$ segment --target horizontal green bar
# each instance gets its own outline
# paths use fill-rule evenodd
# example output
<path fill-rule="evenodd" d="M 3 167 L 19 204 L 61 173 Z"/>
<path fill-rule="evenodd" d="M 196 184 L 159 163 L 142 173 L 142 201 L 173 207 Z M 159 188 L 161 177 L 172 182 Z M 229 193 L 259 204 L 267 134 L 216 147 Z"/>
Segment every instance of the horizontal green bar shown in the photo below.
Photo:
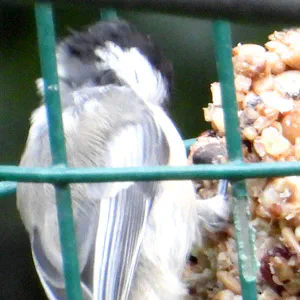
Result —
<path fill-rule="evenodd" d="M 3 196 L 7 196 L 15 193 L 16 191 L 16 182 L 8 181 L 3 181 L 5 182 L 0 182 L 0 197 Z"/>
<path fill-rule="evenodd" d="M 184 140 L 184 143 L 187 153 L 189 152 L 189 148 L 198 140 L 195 138 L 190 138 L 192 139 L 188 139 Z"/>
<path fill-rule="evenodd" d="M 4 182 L 0 182 L 0 197 L 3 196 L 14 194 L 16 191 L 16 187 L 17 183 L 12 181 L 2 181 Z M 186 151 L 188 152 L 190 147 L 196 140 L 195 138 L 191 138 L 184 141 L 185 147 L 186 147 Z"/>
<path fill-rule="evenodd" d="M 204 164 L 198 165 L 177 167 L 165 166 L 146 167 L 140 168 L 136 167 L 130 168 L 70 168 L 57 166 L 46 168 L 28 168 L 13 166 L 0 166 L 0 181 L 7 181 L 30 182 L 46 182 L 60 184 L 71 182 L 100 182 L 123 181 L 139 181 L 162 180 L 207 179 L 209 180 L 222 178 L 232 180 L 239 180 L 249 178 L 280 177 L 285 176 L 300 175 L 300 164 L 296 162 L 260 163 L 254 163 L 250 164 L 242 163 L 236 163 L 232 162 L 224 165 L 210 165 Z"/>

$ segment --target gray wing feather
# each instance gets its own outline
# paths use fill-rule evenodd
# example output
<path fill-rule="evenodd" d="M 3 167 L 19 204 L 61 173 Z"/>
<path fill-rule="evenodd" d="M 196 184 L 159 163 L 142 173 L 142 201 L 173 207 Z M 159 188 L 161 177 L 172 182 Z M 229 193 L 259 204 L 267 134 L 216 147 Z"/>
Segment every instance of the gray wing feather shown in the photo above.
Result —
<path fill-rule="evenodd" d="M 128 182 L 126 183 L 117 183 L 104 190 L 109 190 L 112 197 L 107 196 L 101 199 L 99 211 L 99 217 L 96 244 L 94 270 L 94 300 L 124 300 L 128 299 L 139 257 L 140 249 L 152 204 L 159 192 L 159 184 L 156 182 Z M 143 121 L 135 126 L 130 126 L 124 129 L 115 137 L 114 142 L 110 144 L 112 150 L 109 157 L 110 165 L 114 167 L 129 167 L 167 164 L 169 157 L 168 146 L 164 135 L 154 122 L 152 117 L 149 113 L 144 115 Z M 115 162 L 119 161 L 122 156 L 122 166 Z M 95 184 L 92 189 L 95 194 Z M 114 187 L 118 192 L 112 191 Z"/>
<path fill-rule="evenodd" d="M 99 261 L 95 260 L 95 264 L 102 267 L 95 269 L 95 284 L 99 283 L 95 291 L 95 299 L 127 299 L 130 289 L 131 284 L 138 260 L 141 243 L 147 220 L 150 211 L 152 199 L 145 197 L 146 195 L 138 184 L 134 184 L 127 189 L 120 192 L 114 199 L 105 199 L 105 201 L 101 201 L 99 223 L 97 235 L 96 255 L 99 255 Z M 102 219 L 102 212 L 106 215 Z M 108 222 L 105 220 L 108 215 Z"/>

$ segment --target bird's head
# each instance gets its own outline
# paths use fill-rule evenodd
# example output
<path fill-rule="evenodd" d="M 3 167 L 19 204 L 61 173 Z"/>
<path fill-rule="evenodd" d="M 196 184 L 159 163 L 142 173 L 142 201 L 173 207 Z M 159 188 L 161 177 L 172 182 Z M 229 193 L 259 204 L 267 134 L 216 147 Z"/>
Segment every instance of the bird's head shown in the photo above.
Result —
<path fill-rule="evenodd" d="M 57 49 L 58 74 L 62 99 L 67 93 L 87 87 L 104 86 L 111 84 L 122 85 L 126 85 L 133 89 L 144 101 L 149 101 L 156 104 L 163 104 L 168 98 L 172 89 L 173 73 L 172 65 L 159 48 L 149 37 L 138 32 L 135 27 L 124 21 L 101 21 L 83 31 L 78 32 L 74 32 L 59 43 Z"/>

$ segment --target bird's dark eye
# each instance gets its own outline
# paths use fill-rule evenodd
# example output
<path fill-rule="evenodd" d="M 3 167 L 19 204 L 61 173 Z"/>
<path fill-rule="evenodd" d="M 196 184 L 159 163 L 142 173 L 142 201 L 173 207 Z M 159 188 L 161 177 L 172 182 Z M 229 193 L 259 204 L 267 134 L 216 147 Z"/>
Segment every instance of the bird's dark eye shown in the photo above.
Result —
<path fill-rule="evenodd" d="M 119 80 L 115 74 L 112 70 L 107 70 L 103 72 L 98 74 L 95 74 L 89 79 L 91 84 L 94 86 L 94 85 L 99 86 L 103 86 L 111 84 L 120 85 L 120 84 Z"/>
<path fill-rule="evenodd" d="M 69 53 L 74 56 L 80 57 L 81 55 L 81 54 L 80 50 L 73 47 L 69 47 Z"/>
<path fill-rule="evenodd" d="M 192 265 L 197 265 L 198 261 L 198 258 L 196 256 L 190 255 L 189 258 L 189 263 Z"/>
<path fill-rule="evenodd" d="M 112 32 L 111 35 L 111 37 L 113 41 L 118 39 L 119 37 L 118 33 L 114 32 Z"/>
<path fill-rule="evenodd" d="M 98 62 L 103 62 L 103 61 L 99 56 L 95 56 L 95 57 L 96 62 L 100 63 Z"/>

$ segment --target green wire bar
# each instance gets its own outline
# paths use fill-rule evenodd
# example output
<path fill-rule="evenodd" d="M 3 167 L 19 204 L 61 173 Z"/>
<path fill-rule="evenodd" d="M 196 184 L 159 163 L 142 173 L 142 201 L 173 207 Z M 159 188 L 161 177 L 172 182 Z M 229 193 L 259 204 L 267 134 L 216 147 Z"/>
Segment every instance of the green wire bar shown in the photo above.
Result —
<path fill-rule="evenodd" d="M 236 99 L 232 61 L 232 48 L 230 22 L 226 21 L 218 20 L 213 22 L 214 39 L 216 52 L 216 59 L 219 78 L 221 85 L 222 102 L 224 114 L 226 141 L 229 162 L 242 163 L 243 159 L 242 153 L 241 138 L 239 128 L 239 121 L 237 113 L 238 109 Z M 242 295 L 244 300 L 253 300 L 257 299 L 256 281 L 257 265 L 254 248 L 255 238 L 254 232 L 249 223 L 248 195 L 247 194 L 245 182 L 243 180 L 239 181 L 232 181 L 231 184 L 233 203 L 236 241 L 238 253 L 240 279 L 242 288 Z"/>
<path fill-rule="evenodd" d="M 188 154 L 190 147 L 198 140 L 195 138 L 190 138 L 192 139 L 188 139 L 184 140 L 184 143 L 186 151 Z"/>
<path fill-rule="evenodd" d="M 113 8 L 104 8 L 100 10 L 102 11 L 100 13 L 101 17 L 101 20 L 105 21 L 112 20 L 118 20 L 118 16 L 116 10 Z"/>
<path fill-rule="evenodd" d="M 1 197 L 14 194 L 16 191 L 16 182 L 10 181 L 3 181 L 5 182 L 0 182 L 0 197 Z"/>
<path fill-rule="evenodd" d="M 35 5 L 35 12 L 41 63 L 42 74 L 44 82 L 45 96 L 45 102 L 46 106 L 52 159 L 52 164 L 58 166 L 66 166 L 67 162 L 66 150 L 64 140 L 63 125 L 62 121 L 56 64 L 55 41 L 55 33 L 53 21 L 52 7 L 50 3 L 37 1 Z M 66 292 L 68 299 L 77 300 L 82 300 L 81 294 L 79 268 L 75 237 L 72 211 L 70 190 L 68 184 L 56 184 L 55 188 L 61 247 L 66 288 Z"/>
<path fill-rule="evenodd" d="M 67 297 L 73 300 L 81 300 L 80 279 L 71 202 L 70 190 L 68 184 L 72 182 L 100 182 L 201 179 L 227 179 L 231 180 L 237 248 L 243 300 L 257 300 L 256 280 L 257 266 L 254 249 L 254 233 L 249 224 L 248 199 L 244 179 L 251 178 L 279 177 L 300 175 L 300 162 L 253 163 L 247 164 L 243 162 L 240 133 L 235 95 L 233 71 L 231 59 L 231 48 L 232 50 L 230 23 L 222 20 L 213 21 L 213 26 L 218 74 L 221 83 L 222 99 L 226 132 L 226 139 L 229 162 L 223 165 L 198 165 L 182 167 L 173 167 L 163 166 L 140 168 L 68 168 L 63 131 L 56 65 L 55 46 L 55 33 L 53 21 L 52 7 L 49 2 L 40 0 L 35 3 L 35 10 L 42 71 L 45 89 L 45 101 L 47 109 L 48 124 L 53 166 L 48 168 L 26 168 L 14 166 L 0 166 L 0 197 L 14 193 L 16 188 L 16 182 L 47 182 L 55 185 L 57 206 Z M 168 0 L 164 1 L 156 0 L 135 0 L 131 1 L 119 0 L 76 0 L 71 1 L 59 0 L 51 2 L 57 4 L 66 4 L 70 3 L 102 5 L 101 20 L 114 20 L 118 18 L 116 10 L 110 7 L 129 9 L 144 9 L 174 13 L 184 13 L 190 16 L 209 16 L 230 19 L 260 19 L 265 16 L 270 20 L 284 20 L 298 22 L 300 13 L 295 7 L 300 7 L 299 0 L 276 1 L 272 0 L 261 1 L 257 0 L 242 1 L 238 0 L 229 1 L 225 0 Z M 187 152 L 196 139 L 184 140 Z M 24 4 L 33 4 L 34 0 L 17 0 Z M 3 4 L 8 0 L 0 0 Z"/>
<path fill-rule="evenodd" d="M 300 176 L 300 164 L 295 162 L 254 163 L 249 164 L 236 162 L 231 162 L 221 165 L 213 165 L 203 164 L 179 167 L 163 166 L 146 167 L 140 168 L 135 167 L 127 168 L 68 168 L 61 166 L 56 166 L 49 168 L 29 168 L 14 166 L 0 166 L 0 181 L 6 181 L 29 182 L 46 182 L 56 184 L 62 184 L 72 182 L 77 183 L 90 182 L 133 181 L 168 180 L 205 179 L 209 180 L 218 179 L 240 180 L 250 178 L 264 178 L 290 176 Z"/>
<path fill-rule="evenodd" d="M 2 181 L 4 182 L 0 182 L 0 197 L 1 197 L 13 194 L 16 192 L 16 182 L 10 181 Z M 196 142 L 196 140 L 195 138 L 191 138 L 184 141 L 185 147 L 188 154 L 190 146 Z M 1 166 L 0 168 L 1 170 Z"/>

